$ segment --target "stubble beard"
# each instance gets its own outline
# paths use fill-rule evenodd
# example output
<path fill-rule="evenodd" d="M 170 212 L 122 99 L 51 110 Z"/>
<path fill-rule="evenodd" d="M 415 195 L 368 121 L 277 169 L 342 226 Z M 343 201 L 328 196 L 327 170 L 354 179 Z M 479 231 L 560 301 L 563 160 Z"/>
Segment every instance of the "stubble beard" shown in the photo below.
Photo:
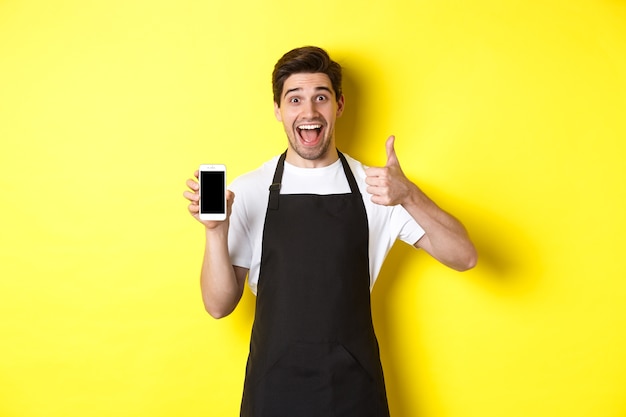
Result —
<path fill-rule="evenodd" d="M 304 159 L 313 161 L 319 159 L 328 153 L 330 145 L 330 141 L 325 140 L 317 146 L 312 148 L 301 146 L 297 140 L 291 140 L 290 138 L 292 148 L 300 157 Z"/>
<path fill-rule="evenodd" d="M 334 132 L 329 130 L 324 131 L 324 136 L 318 145 L 314 147 L 307 147 L 300 144 L 298 135 L 297 128 L 293 127 L 291 135 L 287 134 L 292 149 L 295 151 L 297 155 L 306 160 L 314 161 L 320 159 L 328 153 L 332 141 L 331 139 Z M 328 129 L 327 124 L 325 129 Z"/>

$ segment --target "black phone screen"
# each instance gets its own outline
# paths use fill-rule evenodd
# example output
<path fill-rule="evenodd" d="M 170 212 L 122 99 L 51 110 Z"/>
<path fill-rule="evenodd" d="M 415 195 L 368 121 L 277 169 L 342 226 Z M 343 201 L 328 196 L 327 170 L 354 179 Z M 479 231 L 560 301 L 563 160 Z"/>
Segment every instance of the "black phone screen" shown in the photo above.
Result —
<path fill-rule="evenodd" d="M 221 171 L 200 171 L 200 212 L 210 214 L 225 213 L 225 172 Z"/>

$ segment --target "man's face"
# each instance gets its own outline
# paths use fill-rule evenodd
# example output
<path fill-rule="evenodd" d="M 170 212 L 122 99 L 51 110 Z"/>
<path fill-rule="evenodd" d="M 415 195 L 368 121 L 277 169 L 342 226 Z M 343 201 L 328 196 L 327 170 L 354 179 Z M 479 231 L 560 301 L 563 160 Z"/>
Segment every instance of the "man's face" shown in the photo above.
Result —
<path fill-rule="evenodd" d="M 330 80 L 325 73 L 298 73 L 292 75 L 285 80 L 280 100 L 280 107 L 275 103 L 275 114 L 278 121 L 282 122 L 289 141 L 288 161 L 296 166 L 307 167 L 323 166 L 333 163 L 337 158 L 334 134 L 336 118 L 340 116 L 343 110 L 344 102 L 343 96 L 337 101 Z"/>

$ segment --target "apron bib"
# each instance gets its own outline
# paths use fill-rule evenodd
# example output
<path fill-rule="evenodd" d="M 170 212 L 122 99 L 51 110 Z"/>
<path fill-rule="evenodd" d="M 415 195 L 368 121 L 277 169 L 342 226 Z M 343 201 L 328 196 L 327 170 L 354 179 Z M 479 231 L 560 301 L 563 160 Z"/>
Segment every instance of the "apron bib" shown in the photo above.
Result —
<path fill-rule="evenodd" d="M 370 306 L 367 214 L 357 184 L 344 156 L 338 154 L 351 190 L 350 194 L 320 195 L 303 194 L 281 195 L 280 190 L 286 152 L 280 158 L 275 172 L 264 226 L 261 263 L 254 320 L 241 411 L 241 417 L 388 417 L 389 413 L 377 341 L 374 333 Z"/>

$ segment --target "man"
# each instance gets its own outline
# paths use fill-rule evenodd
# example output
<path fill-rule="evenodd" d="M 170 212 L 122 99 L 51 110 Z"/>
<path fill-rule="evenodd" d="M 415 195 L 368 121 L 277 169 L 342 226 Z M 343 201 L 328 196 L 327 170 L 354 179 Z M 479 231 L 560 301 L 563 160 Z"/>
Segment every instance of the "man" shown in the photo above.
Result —
<path fill-rule="evenodd" d="M 383 376 L 370 310 L 370 291 L 386 255 L 397 238 L 426 251 L 442 263 L 457 270 L 471 269 L 476 263 L 476 252 L 462 224 L 440 208 L 403 174 L 395 152 L 393 135 L 386 141 L 387 163 L 384 167 L 366 168 L 357 161 L 337 150 L 335 144 L 335 122 L 345 109 L 341 86 L 341 67 L 318 47 L 302 47 L 288 52 L 277 62 L 273 74 L 275 118 L 283 124 L 288 140 L 288 149 L 256 170 L 235 179 L 227 193 L 228 219 L 222 222 L 203 221 L 206 231 L 206 246 L 201 273 L 201 288 L 205 308 L 215 319 L 231 314 L 241 298 L 246 276 L 257 302 L 241 410 L 241 416 L 301 417 L 342 416 L 348 417 L 389 416 Z M 188 179 L 185 196 L 190 202 L 189 211 L 198 221 L 198 182 Z"/>

